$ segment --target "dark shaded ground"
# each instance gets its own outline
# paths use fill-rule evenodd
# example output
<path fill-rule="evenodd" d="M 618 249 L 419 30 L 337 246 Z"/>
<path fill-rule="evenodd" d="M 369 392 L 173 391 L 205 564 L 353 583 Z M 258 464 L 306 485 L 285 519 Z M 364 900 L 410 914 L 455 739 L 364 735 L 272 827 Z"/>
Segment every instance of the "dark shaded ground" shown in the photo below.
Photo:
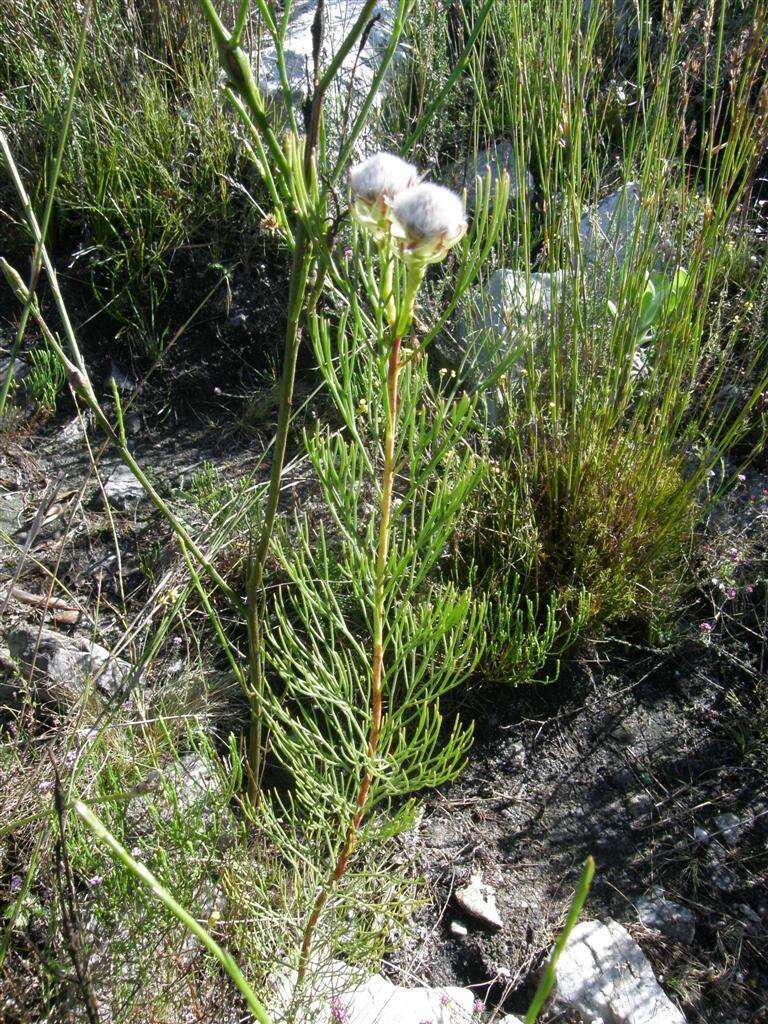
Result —
<path fill-rule="evenodd" d="M 616 919 L 627 925 L 651 959 L 668 993 L 679 1002 L 691 1023 L 768 1020 L 768 886 L 768 803 L 766 787 L 764 651 L 760 639 L 741 632 L 708 645 L 692 644 L 665 654 L 614 645 L 594 661 L 569 669 L 559 683 L 543 688 L 486 694 L 489 703 L 478 709 L 479 735 L 466 774 L 453 786 L 429 797 L 416 840 L 416 862 L 425 874 L 432 898 L 420 915 L 420 942 L 397 958 L 398 966 L 439 983 L 475 984 L 482 995 L 491 981 L 489 1007 L 506 993 L 505 1010 L 523 1012 L 532 993 L 531 968 L 537 967 L 563 919 L 585 857 L 594 854 L 598 870 L 584 916 Z M 668 898 L 692 910 L 697 922 L 691 947 L 659 937 L 640 925 L 634 904 L 654 886 L 662 886 Z M 458 911 L 451 894 L 478 869 L 494 888 L 505 929 L 492 933 Z M 724 843 L 713 818 L 727 810 L 745 823 L 734 846 Z M 453 920 L 469 929 L 465 938 L 449 934 Z M 704 842 L 693 836 L 697 826 L 709 834 Z"/>

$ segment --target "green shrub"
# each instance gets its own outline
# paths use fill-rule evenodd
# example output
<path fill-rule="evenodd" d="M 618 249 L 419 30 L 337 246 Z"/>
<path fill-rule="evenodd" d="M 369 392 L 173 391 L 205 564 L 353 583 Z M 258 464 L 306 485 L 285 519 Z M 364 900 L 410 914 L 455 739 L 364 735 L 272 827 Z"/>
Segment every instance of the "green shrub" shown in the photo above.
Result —
<path fill-rule="evenodd" d="M 71 256 L 75 268 L 84 268 L 99 304 L 129 332 L 129 339 L 154 357 L 162 350 L 170 329 L 163 303 L 171 288 L 172 262 L 181 251 L 201 250 L 203 263 L 211 261 L 225 242 L 229 258 L 247 245 L 254 218 L 233 179 L 248 176 L 217 89 L 218 63 L 197 3 L 185 0 L 159 5 L 108 2 L 96 4 L 86 46 L 83 76 L 57 191 L 49 244 Z M 78 40 L 82 6 L 74 0 L 57 3 L 23 0 L 0 9 L 0 126 L 13 136 L 19 163 L 25 170 L 35 208 L 42 208 L 58 141 Z M 3 248 L 26 249 L 25 235 L 13 228 Z M 12 211 L 15 203 L 4 179 L 0 191 L 0 205 Z"/>

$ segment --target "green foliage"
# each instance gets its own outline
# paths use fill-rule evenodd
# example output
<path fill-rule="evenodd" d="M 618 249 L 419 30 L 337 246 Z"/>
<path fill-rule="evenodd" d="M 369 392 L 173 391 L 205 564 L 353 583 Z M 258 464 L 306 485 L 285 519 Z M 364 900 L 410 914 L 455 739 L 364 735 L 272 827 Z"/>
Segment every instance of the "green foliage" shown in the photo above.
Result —
<path fill-rule="evenodd" d="M 234 142 L 216 87 L 218 68 L 197 3 L 182 0 L 160 5 L 124 5 L 111 0 L 96 5 L 86 47 L 83 81 L 58 186 L 49 245 L 61 238 L 80 238 L 74 265 L 85 266 L 97 298 L 150 355 L 157 356 L 167 339 L 168 323 L 161 311 L 170 286 L 172 259 L 183 249 L 201 245 L 214 255 L 225 241 L 230 252 L 245 244 L 255 219 L 232 185 L 233 176 L 247 176 L 247 166 Z M 23 0 L 0 10 L 0 126 L 12 134 L 19 160 L 28 171 L 34 208 L 42 207 L 59 137 L 62 105 L 66 101 L 83 8 L 76 0 L 47 4 Z M 21 241 L 15 232 L 8 240 L 15 250 Z M 0 203 L 7 208 L 6 196 L 0 191 Z"/>
<path fill-rule="evenodd" d="M 55 408 L 58 396 L 66 384 L 66 374 L 65 369 L 57 353 L 48 345 L 44 344 L 31 350 L 29 354 L 30 369 L 24 381 L 25 390 L 27 397 L 34 401 L 42 412 L 52 412 Z"/>
<path fill-rule="evenodd" d="M 754 46 L 732 54 L 737 69 L 727 90 L 714 70 L 721 57 L 720 43 L 745 21 L 722 5 L 704 42 L 711 68 L 697 82 L 697 101 L 716 121 L 693 166 L 688 116 L 691 76 L 689 10 L 675 3 L 660 21 L 637 26 L 634 65 L 627 63 L 613 24 L 613 4 L 593 3 L 586 19 L 580 6 L 546 2 L 496 3 L 467 71 L 475 98 L 472 127 L 456 140 L 460 116 L 442 119 L 429 146 L 446 167 L 497 138 L 510 141 L 518 166 L 532 170 L 536 185 L 509 204 L 503 234 L 482 275 L 497 267 L 556 273 L 550 312 L 510 312 L 502 351 L 521 350 L 493 396 L 497 422 L 487 449 L 492 469 L 470 500 L 457 535 L 459 573 L 489 598 L 490 638 L 482 671 L 490 677 L 519 681 L 557 670 L 557 657 L 584 636 L 623 621 L 645 630 L 672 616 L 691 582 L 687 560 L 707 502 L 709 475 L 731 451 L 744 458 L 759 439 L 768 350 L 762 244 L 734 219 L 767 135 L 765 118 L 754 98 L 764 81 L 765 41 L 755 24 Z M 617 259 L 609 244 L 584 253 L 579 220 L 599 199 L 626 181 L 636 181 L 641 198 L 639 214 Z M 454 42 L 438 27 L 415 46 L 438 46 L 446 56 Z M 442 62 L 438 60 L 426 93 L 440 85 Z"/>

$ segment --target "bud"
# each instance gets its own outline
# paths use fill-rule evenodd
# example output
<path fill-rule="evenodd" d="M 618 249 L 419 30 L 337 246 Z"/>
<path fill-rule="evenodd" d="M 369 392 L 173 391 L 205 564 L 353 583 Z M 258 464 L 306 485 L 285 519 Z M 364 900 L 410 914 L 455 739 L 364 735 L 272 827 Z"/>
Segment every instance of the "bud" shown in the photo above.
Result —
<path fill-rule="evenodd" d="M 352 213 L 356 220 L 378 239 L 390 231 L 390 209 L 395 196 L 418 183 L 419 177 L 416 167 L 390 153 L 378 153 L 353 166 L 349 174 L 350 186 L 353 194 Z"/>
<path fill-rule="evenodd" d="M 462 201 L 458 195 L 446 188 L 432 184 L 421 184 L 397 196 L 392 206 L 392 233 L 398 243 L 399 254 L 404 261 L 427 265 L 442 260 L 450 248 L 457 244 L 466 233 L 467 223 Z"/>

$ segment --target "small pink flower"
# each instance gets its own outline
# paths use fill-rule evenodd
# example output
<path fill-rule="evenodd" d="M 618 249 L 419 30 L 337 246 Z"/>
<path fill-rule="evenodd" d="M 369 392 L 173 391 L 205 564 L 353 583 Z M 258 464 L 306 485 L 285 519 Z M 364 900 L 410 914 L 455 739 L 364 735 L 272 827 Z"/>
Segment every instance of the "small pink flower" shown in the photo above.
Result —
<path fill-rule="evenodd" d="M 705 622 L 701 622 L 699 628 L 701 632 L 706 633 L 710 633 L 713 627 L 711 623 L 707 621 L 703 621 Z"/>
<path fill-rule="evenodd" d="M 473 1006 L 473 1013 L 477 1014 L 482 1013 L 485 1009 L 485 1005 L 482 999 L 475 999 Z"/>
<path fill-rule="evenodd" d="M 747 585 L 745 589 L 747 594 L 752 594 L 755 588 L 751 585 Z"/>
<path fill-rule="evenodd" d="M 331 1018 L 334 1024 L 344 1024 L 348 1019 L 348 1013 L 338 997 L 334 996 L 331 1000 Z"/>
<path fill-rule="evenodd" d="M 213 391 L 214 395 L 219 396 L 223 393 L 221 390 L 218 386 L 214 386 Z"/>
<path fill-rule="evenodd" d="M 743 474 L 738 474 L 737 479 L 738 481 L 742 483 L 746 481 L 746 475 L 742 473 Z"/>
<path fill-rule="evenodd" d="M 727 597 L 731 600 L 735 598 L 737 593 L 735 588 L 729 587 L 726 592 Z"/>

